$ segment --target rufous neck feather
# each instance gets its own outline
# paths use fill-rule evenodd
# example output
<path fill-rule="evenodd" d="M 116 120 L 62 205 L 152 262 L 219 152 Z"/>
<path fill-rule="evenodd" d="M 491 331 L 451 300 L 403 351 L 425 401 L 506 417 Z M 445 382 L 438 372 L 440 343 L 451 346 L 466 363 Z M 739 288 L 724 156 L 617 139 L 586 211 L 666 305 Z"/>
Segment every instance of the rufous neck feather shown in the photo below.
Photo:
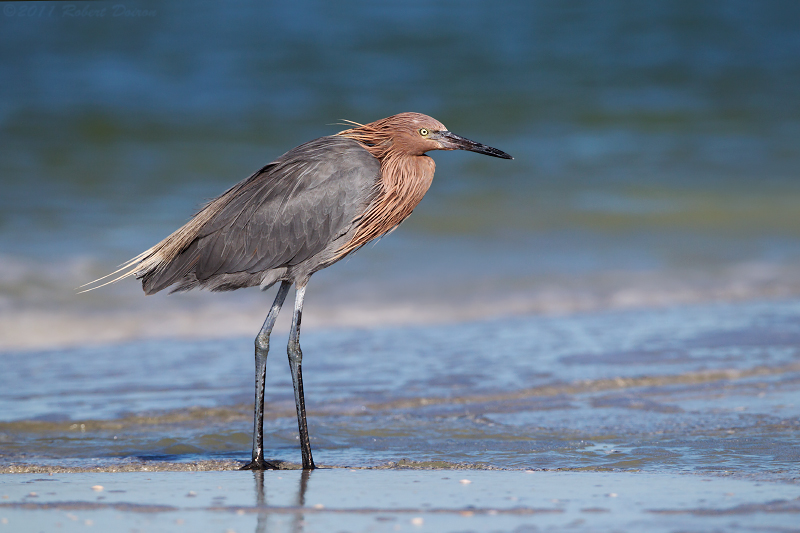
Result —
<path fill-rule="evenodd" d="M 430 157 L 423 155 L 411 155 L 394 141 L 385 127 L 378 122 L 343 131 L 338 134 L 358 141 L 367 150 L 381 162 L 381 179 L 376 182 L 377 189 L 375 198 L 359 221 L 355 235 L 337 253 L 337 257 L 341 257 L 357 249 L 371 241 L 391 231 L 409 216 L 422 199 L 430 186 L 434 175 L 435 163 Z"/>

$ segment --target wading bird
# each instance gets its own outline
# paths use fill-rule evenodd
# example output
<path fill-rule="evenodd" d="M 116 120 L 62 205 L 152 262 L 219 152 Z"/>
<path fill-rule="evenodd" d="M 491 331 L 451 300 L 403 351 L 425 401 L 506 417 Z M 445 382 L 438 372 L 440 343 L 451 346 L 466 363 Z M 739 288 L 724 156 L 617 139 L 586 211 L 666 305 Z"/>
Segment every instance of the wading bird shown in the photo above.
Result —
<path fill-rule="evenodd" d="M 452 134 L 437 120 L 420 113 L 402 113 L 364 125 L 351 122 L 352 128 L 302 144 L 276 159 L 207 204 L 182 227 L 156 245 L 125 263 L 119 270 L 100 280 L 119 275 L 108 284 L 133 275 L 141 281 L 145 294 L 153 294 L 173 285 L 172 293 L 200 287 L 215 291 L 226 291 L 258 285 L 263 291 L 280 281 L 276 298 L 255 341 L 255 397 L 252 460 L 241 469 L 265 469 L 277 467 L 264 459 L 263 442 L 264 387 L 270 334 L 292 283 L 297 289 L 288 347 L 288 355 L 295 396 L 303 469 L 314 469 L 306 420 L 301 368 L 302 356 L 299 339 L 304 294 L 310 276 L 396 228 L 416 207 L 431 185 L 436 164 L 425 153 L 432 150 L 466 150 L 506 159 L 513 159 L 505 152 Z"/>

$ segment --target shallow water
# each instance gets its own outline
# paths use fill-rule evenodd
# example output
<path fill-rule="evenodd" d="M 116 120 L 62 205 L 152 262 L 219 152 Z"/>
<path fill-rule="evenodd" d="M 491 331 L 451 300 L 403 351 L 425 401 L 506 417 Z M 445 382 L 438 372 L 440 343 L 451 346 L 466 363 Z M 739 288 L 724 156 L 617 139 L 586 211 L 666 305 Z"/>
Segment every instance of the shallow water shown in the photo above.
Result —
<path fill-rule="evenodd" d="M 578 315 L 558 318 L 531 317 L 440 326 L 383 329 L 314 331 L 304 336 L 304 374 L 311 437 L 318 464 L 364 467 L 406 460 L 505 468 L 627 469 L 676 472 L 731 471 L 790 479 L 797 477 L 800 388 L 800 302 L 788 301 Z M 146 461 L 183 462 L 214 459 L 246 460 L 250 441 L 252 394 L 252 346 L 250 338 L 209 341 L 151 341 L 82 349 L 6 353 L 7 368 L 0 378 L 2 463 L 7 468 L 19 464 L 83 466 L 125 464 Z M 291 463 L 299 460 L 293 398 L 281 338 L 276 334 L 268 367 L 265 437 L 269 457 Z"/>

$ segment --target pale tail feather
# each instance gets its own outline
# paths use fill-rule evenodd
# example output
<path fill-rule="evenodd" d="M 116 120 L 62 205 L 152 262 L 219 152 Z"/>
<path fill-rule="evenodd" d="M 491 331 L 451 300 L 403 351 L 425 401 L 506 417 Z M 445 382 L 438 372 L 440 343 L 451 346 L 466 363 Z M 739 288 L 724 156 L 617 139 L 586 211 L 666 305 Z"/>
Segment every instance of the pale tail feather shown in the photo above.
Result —
<path fill-rule="evenodd" d="M 152 259 L 158 245 L 151 248 L 120 265 L 118 269 L 102 277 L 87 283 L 76 288 L 80 294 L 101 288 L 136 274 L 137 271 L 147 268 L 148 257 Z M 115 278 L 98 285 L 96 284 L 118 274 L 121 274 Z"/>
<path fill-rule="evenodd" d="M 200 228 L 223 208 L 227 196 L 236 186 L 210 202 L 183 226 L 154 246 L 124 263 L 114 272 L 79 287 L 79 289 L 87 288 L 78 292 L 83 293 L 103 287 L 142 272 L 157 272 L 163 269 L 194 240 Z M 94 285 L 118 274 L 117 277 L 99 285 Z"/>

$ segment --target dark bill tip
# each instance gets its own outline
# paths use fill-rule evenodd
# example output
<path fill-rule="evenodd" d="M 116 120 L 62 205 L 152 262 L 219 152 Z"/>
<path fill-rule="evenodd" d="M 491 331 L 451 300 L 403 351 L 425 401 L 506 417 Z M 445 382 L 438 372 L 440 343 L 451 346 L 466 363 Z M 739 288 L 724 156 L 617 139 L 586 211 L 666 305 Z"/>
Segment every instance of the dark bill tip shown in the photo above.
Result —
<path fill-rule="evenodd" d="M 437 140 L 443 145 L 444 149 L 449 150 L 461 149 L 495 157 L 506 159 L 514 159 L 510 155 L 498 149 L 479 143 L 470 140 L 447 131 L 440 131 L 437 135 Z"/>

